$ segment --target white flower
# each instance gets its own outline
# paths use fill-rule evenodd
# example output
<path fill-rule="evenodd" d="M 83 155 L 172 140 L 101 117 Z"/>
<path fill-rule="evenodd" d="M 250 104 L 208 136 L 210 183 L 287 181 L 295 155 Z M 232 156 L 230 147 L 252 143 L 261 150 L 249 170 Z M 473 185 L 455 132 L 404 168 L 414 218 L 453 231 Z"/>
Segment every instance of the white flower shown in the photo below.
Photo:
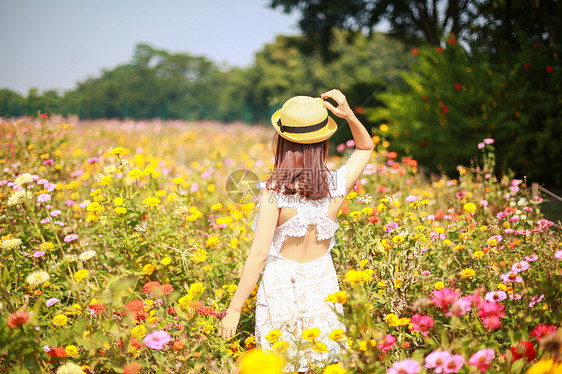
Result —
<path fill-rule="evenodd" d="M 29 173 L 24 173 L 17 177 L 14 182 L 15 183 L 20 186 L 24 186 L 26 184 L 33 182 L 33 178 L 31 174 Z"/>
<path fill-rule="evenodd" d="M 96 255 L 96 251 L 92 250 L 91 250 L 83 252 L 79 255 L 79 259 L 83 261 L 86 261 L 92 258 Z"/>
<path fill-rule="evenodd" d="M 50 280 L 50 277 L 48 273 L 44 271 L 37 271 L 28 275 L 26 279 L 29 284 L 32 285 L 40 285 Z"/>
<path fill-rule="evenodd" d="M 68 362 L 61 366 L 57 369 L 56 374 L 82 374 L 84 373 L 80 366 L 77 365 L 71 362 Z"/>
<path fill-rule="evenodd" d="M 4 250 L 12 250 L 18 248 L 22 245 L 22 240 L 18 238 L 15 238 L 11 239 L 3 240 L 2 243 L 1 248 Z"/>
<path fill-rule="evenodd" d="M 34 197 L 31 191 L 24 190 L 20 190 L 15 192 L 9 197 L 7 204 L 9 206 L 13 206 L 21 204 L 25 198 L 26 199 L 30 200 Z"/>

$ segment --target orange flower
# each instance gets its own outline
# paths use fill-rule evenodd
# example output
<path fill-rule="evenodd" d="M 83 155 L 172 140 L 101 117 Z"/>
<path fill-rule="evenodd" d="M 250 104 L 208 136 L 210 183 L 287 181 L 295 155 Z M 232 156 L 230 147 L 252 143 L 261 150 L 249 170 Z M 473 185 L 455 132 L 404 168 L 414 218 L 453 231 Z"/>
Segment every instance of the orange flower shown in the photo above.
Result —
<path fill-rule="evenodd" d="M 176 340 L 173 344 L 173 349 L 177 351 L 182 350 L 184 348 L 184 344 L 182 340 Z"/>
<path fill-rule="evenodd" d="M 10 315 L 7 321 L 7 325 L 12 328 L 15 328 L 24 324 L 29 321 L 29 313 L 23 310 L 19 310 L 14 313 Z"/>

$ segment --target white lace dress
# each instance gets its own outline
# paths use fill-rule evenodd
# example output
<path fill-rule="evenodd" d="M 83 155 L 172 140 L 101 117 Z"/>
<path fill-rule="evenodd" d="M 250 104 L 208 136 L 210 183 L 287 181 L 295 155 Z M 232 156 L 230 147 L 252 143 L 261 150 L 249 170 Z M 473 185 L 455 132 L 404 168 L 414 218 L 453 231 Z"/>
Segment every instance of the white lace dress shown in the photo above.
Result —
<path fill-rule="evenodd" d="M 310 201 L 294 196 L 276 194 L 278 208 L 288 207 L 296 209 L 296 214 L 287 221 L 276 228 L 261 282 L 258 289 L 256 307 L 256 340 L 265 350 L 273 348 L 265 337 L 272 330 L 279 330 L 282 334 L 279 339 L 290 343 L 286 353 L 292 361 L 298 362 L 298 367 L 288 363 L 284 371 L 307 370 L 310 364 L 321 365 L 340 352 L 340 345 L 328 338 L 333 329 L 346 329 L 330 307 L 334 307 L 340 313 L 344 312 L 341 304 L 331 304 L 324 302 L 327 296 L 339 291 L 339 285 L 330 251 L 335 244 L 334 234 L 340 225 L 327 217 L 330 197 L 315 201 Z M 285 258 L 279 253 L 287 236 L 301 237 L 306 235 L 309 225 L 316 225 L 317 241 L 331 239 L 326 254 L 319 258 L 302 264 Z M 317 327 L 321 333 L 315 340 L 326 344 L 328 352 L 315 352 L 310 348 L 302 350 L 297 347 L 305 341 L 301 338 L 303 330 Z M 335 171 L 331 171 L 334 182 L 331 187 L 331 197 L 345 196 L 345 176 L 348 165 L 344 165 Z M 251 229 L 255 230 L 257 219 L 257 213 Z M 266 185 L 262 181 L 262 188 Z"/>

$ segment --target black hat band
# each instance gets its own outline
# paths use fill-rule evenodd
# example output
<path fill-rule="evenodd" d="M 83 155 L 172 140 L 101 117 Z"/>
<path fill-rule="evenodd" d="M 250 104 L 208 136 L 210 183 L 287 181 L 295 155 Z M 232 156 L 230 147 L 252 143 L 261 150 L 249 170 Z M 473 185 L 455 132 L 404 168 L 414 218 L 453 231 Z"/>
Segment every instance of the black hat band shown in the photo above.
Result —
<path fill-rule="evenodd" d="M 281 119 L 278 120 L 277 123 L 282 133 L 288 132 L 289 133 L 306 133 L 313 132 L 319 130 L 325 126 L 328 122 L 328 117 L 326 117 L 326 119 L 321 122 L 317 124 L 306 126 L 299 127 L 291 126 L 287 126 L 282 124 Z"/>

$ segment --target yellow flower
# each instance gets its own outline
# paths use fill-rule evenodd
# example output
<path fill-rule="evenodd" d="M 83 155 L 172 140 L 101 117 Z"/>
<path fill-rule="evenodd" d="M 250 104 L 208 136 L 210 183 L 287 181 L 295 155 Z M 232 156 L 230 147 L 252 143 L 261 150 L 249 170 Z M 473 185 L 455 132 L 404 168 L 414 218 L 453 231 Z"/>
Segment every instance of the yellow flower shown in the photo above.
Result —
<path fill-rule="evenodd" d="M 398 322 L 398 318 L 395 314 L 391 313 L 390 313 L 385 316 L 385 323 L 386 323 L 390 326 L 396 326 L 397 322 Z"/>
<path fill-rule="evenodd" d="M 331 364 L 324 368 L 323 374 L 344 374 L 348 371 L 347 370 L 341 367 L 339 363 L 334 363 L 336 364 Z"/>
<path fill-rule="evenodd" d="M 114 212 L 118 215 L 121 215 L 126 213 L 127 211 L 127 209 L 123 207 L 117 206 L 119 207 L 114 208 Z"/>
<path fill-rule="evenodd" d="M 471 214 L 475 213 L 476 209 L 476 205 L 473 203 L 465 203 L 463 207 L 463 211 Z"/>
<path fill-rule="evenodd" d="M 161 264 L 165 266 L 169 265 L 171 263 L 172 259 L 169 257 L 168 256 L 164 257 L 161 261 Z"/>
<path fill-rule="evenodd" d="M 177 184 L 175 185 L 180 185 L 185 183 L 185 180 L 183 178 L 179 177 L 176 177 L 172 179 L 172 183 Z"/>
<path fill-rule="evenodd" d="M 479 259 L 483 257 L 484 256 L 484 252 L 482 251 L 477 251 L 473 253 L 473 255 L 474 257 Z"/>
<path fill-rule="evenodd" d="M 444 283 L 441 281 L 439 281 L 435 283 L 434 288 L 438 290 L 442 289 L 444 287 Z"/>
<path fill-rule="evenodd" d="M 112 177 L 109 175 L 105 176 L 104 176 L 99 180 L 99 184 L 102 186 L 106 186 L 109 185 L 112 181 Z"/>
<path fill-rule="evenodd" d="M 314 341 L 314 345 L 312 349 L 315 352 L 324 353 L 328 352 L 327 346 L 325 343 L 317 341 Z"/>
<path fill-rule="evenodd" d="M 540 360 L 534 364 L 531 368 L 527 370 L 526 374 L 556 374 L 561 372 L 562 368 L 562 364 L 554 361 L 551 357 L 550 359 L 544 359 Z"/>
<path fill-rule="evenodd" d="M 395 236 L 394 236 L 392 240 L 395 244 L 403 242 L 405 239 L 401 235 L 397 235 Z"/>
<path fill-rule="evenodd" d="M 106 209 L 97 202 L 93 202 L 89 204 L 88 204 L 87 208 L 86 208 L 88 212 L 99 213 L 106 211 L 104 210 Z"/>
<path fill-rule="evenodd" d="M 382 132 L 388 132 L 389 130 L 389 126 L 385 124 L 381 124 L 379 128 Z"/>
<path fill-rule="evenodd" d="M 151 275 L 156 269 L 156 265 L 150 263 L 143 266 L 142 271 L 145 275 Z"/>
<path fill-rule="evenodd" d="M 81 310 L 82 310 L 79 304 L 75 303 L 71 308 L 73 308 L 69 311 L 66 311 L 65 314 L 72 315 L 78 315 L 82 313 Z"/>
<path fill-rule="evenodd" d="M 260 349 L 253 349 L 245 352 L 242 356 L 239 363 L 239 374 L 253 374 L 257 373 L 264 374 L 281 374 L 285 364 L 284 358 L 277 354 L 272 352 L 265 352 Z"/>
<path fill-rule="evenodd" d="M 230 245 L 232 249 L 236 249 L 238 246 L 239 242 L 238 238 L 234 237 L 231 240 Z"/>
<path fill-rule="evenodd" d="M 138 325 L 131 329 L 131 337 L 137 340 L 139 340 L 145 337 L 147 332 L 146 327 L 143 325 Z"/>
<path fill-rule="evenodd" d="M 351 212 L 348 214 L 354 218 L 358 218 L 357 217 L 361 216 L 362 212 L 360 211 L 354 211 L 352 212 Z"/>
<path fill-rule="evenodd" d="M 507 286 L 504 286 L 506 285 L 500 283 L 499 285 L 498 283 L 496 287 L 498 287 L 496 288 L 502 291 L 506 291 L 507 290 Z"/>
<path fill-rule="evenodd" d="M 272 347 L 276 352 L 280 353 L 284 353 L 288 348 L 290 344 L 288 343 L 290 342 L 280 340 L 280 341 L 275 342 L 272 346 Z"/>
<path fill-rule="evenodd" d="M 357 197 L 357 193 L 355 191 L 351 191 L 347 196 L 346 199 L 350 200 L 355 198 Z"/>
<path fill-rule="evenodd" d="M 271 344 L 273 344 L 278 341 L 282 334 L 280 331 L 281 330 L 275 329 L 277 330 L 271 330 L 265 337 L 267 341 Z"/>
<path fill-rule="evenodd" d="M 344 279 L 345 282 L 349 283 L 353 286 L 355 286 L 355 284 L 361 281 L 362 272 L 360 271 L 354 270 L 352 269 L 347 272 Z"/>
<path fill-rule="evenodd" d="M 476 275 L 475 270 L 474 270 L 470 268 L 464 268 L 460 273 L 461 277 L 463 278 L 467 278 L 471 279 Z"/>
<path fill-rule="evenodd" d="M 208 237 L 206 242 L 206 246 L 211 247 L 212 247 L 218 244 L 220 239 L 219 238 L 219 237 L 215 235 L 212 235 Z"/>
<path fill-rule="evenodd" d="M 255 337 L 253 336 L 248 336 L 244 341 L 244 343 L 247 349 L 250 348 L 255 347 L 256 343 Z"/>
<path fill-rule="evenodd" d="M 194 252 L 193 258 L 196 263 L 201 263 L 205 261 L 207 257 L 207 252 L 204 250 L 199 248 L 195 253 Z"/>
<path fill-rule="evenodd" d="M 325 299 L 326 302 L 333 303 L 338 303 L 345 304 L 347 300 L 347 296 L 345 292 L 346 291 L 338 291 L 338 292 L 331 294 Z"/>
<path fill-rule="evenodd" d="M 302 334 L 302 338 L 305 340 L 312 341 L 320 335 L 320 331 L 319 328 L 309 328 L 311 329 L 304 330 Z"/>
<path fill-rule="evenodd" d="M 160 199 L 156 197 L 148 197 L 144 199 L 143 200 L 142 202 L 149 207 L 155 207 L 160 203 Z"/>
<path fill-rule="evenodd" d="M 78 355 L 78 351 L 77 347 L 73 345 L 68 345 L 70 346 L 66 346 L 65 349 L 67 356 L 74 358 Z"/>
<path fill-rule="evenodd" d="M 189 290 L 188 289 L 188 294 L 190 294 L 194 296 L 200 294 L 202 294 L 206 288 L 207 287 L 204 287 L 202 283 L 198 282 L 191 284 Z"/>
<path fill-rule="evenodd" d="M 89 275 L 89 271 L 85 269 L 81 269 L 74 274 L 74 280 L 79 281 L 81 281 L 85 279 Z"/>
<path fill-rule="evenodd" d="M 333 341 L 337 341 L 341 340 L 344 336 L 345 333 L 343 329 L 336 329 L 330 332 L 329 338 Z"/>
<path fill-rule="evenodd" d="M 406 317 L 405 317 L 398 319 L 396 322 L 396 326 L 408 326 L 410 323 L 410 319 Z"/>
<path fill-rule="evenodd" d="M 113 148 L 110 153 L 111 156 L 119 156 L 128 153 L 123 147 L 115 147 L 117 148 Z"/>
<path fill-rule="evenodd" d="M 221 210 L 222 208 L 222 204 L 220 203 L 215 203 L 217 204 L 214 204 L 211 206 L 211 210 Z"/>
<path fill-rule="evenodd" d="M 178 303 L 182 309 L 187 310 L 189 307 L 193 298 L 192 296 L 188 294 L 178 299 Z"/>
<path fill-rule="evenodd" d="M 42 243 L 40 246 L 40 249 L 43 250 L 53 251 L 55 248 L 53 243 L 49 241 L 49 242 Z"/>
<path fill-rule="evenodd" d="M 363 267 L 368 263 L 368 259 L 365 259 L 361 261 L 359 265 L 361 266 L 359 267 Z"/>
<path fill-rule="evenodd" d="M 464 245 L 459 245 L 455 246 L 454 250 L 458 252 L 459 251 L 463 250 L 464 249 Z"/>
<path fill-rule="evenodd" d="M 61 314 L 58 314 L 53 317 L 52 323 L 57 326 L 63 326 L 67 324 L 68 323 L 68 319 L 65 315 Z"/>
<path fill-rule="evenodd" d="M 113 203 L 118 206 L 123 204 L 124 203 L 124 199 L 120 197 L 118 197 L 114 199 Z"/>
<path fill-rule="evenodd" d="M 400 288 L 402 283 L 402 281 L 400 280 L 395 280 L 393 281 L 395 288 Z"/>

